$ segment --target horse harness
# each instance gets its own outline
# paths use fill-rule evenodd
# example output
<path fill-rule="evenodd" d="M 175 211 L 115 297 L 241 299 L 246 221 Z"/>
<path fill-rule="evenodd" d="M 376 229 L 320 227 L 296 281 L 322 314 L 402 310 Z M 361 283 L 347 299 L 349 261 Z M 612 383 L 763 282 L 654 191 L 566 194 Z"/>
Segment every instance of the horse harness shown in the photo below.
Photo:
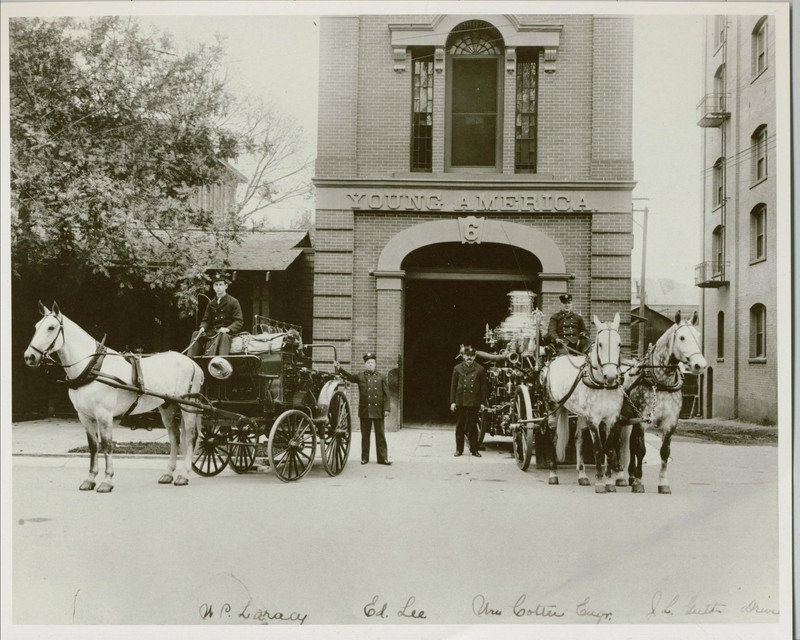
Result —
<path fill-rule="evenodd" d="M 74 378 L 67 377 L 63 382 L 71 389 L 77 389 L 97 381 L 112 387 L 125 389 L 136 393 L 136 397 L 131 405 L 122 416 L 123 420 L 131 414 L 138 404 L 142 396 L 147 394 L 144 388 L 141 366 L 141 356 L 130 353 L 120 355 L 131 364 L 132 374 L 132 381 L 128 383 L 117 377 L 101 371 L 105 358 L 108 354 L 108 349 L 105 345 L 106 334 L 101 341 L 96 341 L 96 349 L 86 366 L 80 374 Z M 42 351 L 32 345 L 31 348 L 38 352 L 43 358 L 61 366 L 64 370 L 73 364 L 65 364 L 51 355 L 56 342 L 59 336 L 63 337 L 63 322 L 59 321 L 59 331 L 46 349 Z"/>

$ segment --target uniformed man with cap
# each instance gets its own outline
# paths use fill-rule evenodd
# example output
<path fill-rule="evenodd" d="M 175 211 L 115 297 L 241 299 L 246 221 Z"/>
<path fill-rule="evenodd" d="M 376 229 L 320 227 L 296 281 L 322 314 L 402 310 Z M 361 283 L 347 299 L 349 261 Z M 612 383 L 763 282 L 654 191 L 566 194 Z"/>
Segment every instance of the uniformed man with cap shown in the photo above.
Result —
<path fill-rule="evenodd" d="M 567 354 L 572 350 L 586 353 L 591 345 L 585 323 L 581 315 L 572 311 L 572 294 L 563 294 L 558 297 L 562 308 L 550 318 L 548 327 L 547 336 L 549 342 L 557 347 L 560 354 Z"/>
<path fill-rule="evenodd" d="M 481 457 L 478 448 L 478 413 L 487 404 L 488 388 L 484 368 L 475 362 L 476 350 L 470 346 L 464 346 L 461 352 L 462 362 L 455 366 L 452 373 L 450 395 L 450 408 L 456 415 L 456 457 L 461 456 L 464 450 L 465 432 L 467 437 L 471 454 L 476 457 Z"/>
<path fill-rule="evenodd" d="M 212 284 L 215 295 L 208 303 L 198 331 L 193 334 L 191 346 L 187 352 L 189 356 L 206 355 L 228 355 L 230 351 L 231 338 L 240 332 L 244 324 L 242 311 L 239 301 L 227 293 L 227 288 L 231 280 L 229 275 L 224 272 L 217 272 L 212 277 Z M 213 335 L 209 336 L 209 330 L 214 331 Z"/>
<path fill-rule="evenodd" d="M 335 370 L 349 381 L 358 384 L 359 392 L 359 416 L 361 435 L 361 464 L 368 464 L 369 458 L 371 432 L 374 426 L 375 433 L 377 464 L 388 465 L 392 464 L 388 459 L 388 449 L 385 434 L 384 419 L 390 414 L 390 405 L 388 384 L 385 376 L 376 370 L 376 353 L 369 351 L 363 355 L 364 369 L 356 375 L 349 372 L 342 368 L 338 362 L 334 362 Z"/>

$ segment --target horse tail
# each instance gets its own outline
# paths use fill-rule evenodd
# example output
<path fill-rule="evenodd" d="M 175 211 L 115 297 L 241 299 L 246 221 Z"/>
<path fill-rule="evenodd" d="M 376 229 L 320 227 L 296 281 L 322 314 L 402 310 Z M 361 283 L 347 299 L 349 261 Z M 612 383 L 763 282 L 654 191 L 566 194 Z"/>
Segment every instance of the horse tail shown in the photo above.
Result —
<path fill-rule="evenodd" d="M 565 458 L 566 451 L 569 438 L 569 422 L 567 413 L 565 409 L 559 408 L 557 416 L 556 447 L 556 457 L 558 461 L 563 461 Z"/>

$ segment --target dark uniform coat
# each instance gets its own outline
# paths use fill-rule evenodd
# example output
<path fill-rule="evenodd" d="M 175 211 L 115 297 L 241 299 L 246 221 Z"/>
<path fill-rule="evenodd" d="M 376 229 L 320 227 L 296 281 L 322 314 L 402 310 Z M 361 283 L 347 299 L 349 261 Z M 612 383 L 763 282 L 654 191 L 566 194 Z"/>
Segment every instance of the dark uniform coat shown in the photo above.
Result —
<path fill-rule="evenodd" d="M 371 372 L 364 370 L 355 375 L 339 367 L 339 372 L 349 381 L 358 384 L 359 392 L 359 419 L 368 419 L 383 420 L 385 412 L 390 410 L 389 390 L 387 381 L 385 376 L 377 371 Z"/>
<path fill-rule="evenodd" d="M 451 380 L 450 401 L 460 407 L 478 407 L 482 404 L 486 406 L 488 397 L 488 387 L 484 368 L 476 362 L 469 366 L 462 362 L 454 367 Z"/>
<path fill-rule="evenodd" d="M 547 336 L 550 342 L 554 344 L 557 339 L 560 339 L 574 348 L 578 348 L 578 345 L 588 340 L 588 334 L 585 323 L 581 315 L 574 312 L 561 310 L 556 313 L 550 318 L 548 327 Z"/>
<path fill-rule="evenodd" d="M 229 327 L 231 336 L 239 333 L 244 325 L 243 316 L 240 304 L 237 299 L 226 293 L 221 299 L 214 298 L 208 304 L 200 326 L 206 331 L 210 328 L 216 330 L 225 327 Z"/>

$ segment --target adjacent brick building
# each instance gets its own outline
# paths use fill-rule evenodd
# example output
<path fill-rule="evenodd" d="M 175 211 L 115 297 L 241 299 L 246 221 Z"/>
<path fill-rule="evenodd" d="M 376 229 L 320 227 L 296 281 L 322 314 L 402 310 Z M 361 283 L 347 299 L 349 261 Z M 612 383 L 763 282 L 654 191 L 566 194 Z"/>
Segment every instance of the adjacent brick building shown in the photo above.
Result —
<path fill-rule="evenodd" d="M 706 19 L 705 74 L 706 92 L 698 106 L 698 123 L 704 130 L 703 262 L 696 267 L 696 283 L 702 291 L 704 350 L 710 364 L 704 383 L 704 408 L 707 416 L 733 417 L 756 421 L 777 419 L 777 341 L 776 330 L 777 268 L 775 148 L 776 130 L 775 16 L 712 16 Z"/>
<path fill-rule="evenodd" d="M 629 344 L 632 160 L 632 19 L 620 16 L 565 15 L 401 16 L 323 17 L 321 23 L 314 296 L 314 343 L 335 344 L 341 363 L 358 367 L 364 350 L 377 349 L 380 369 L 388 373 L 395 400 L 388 427 L 447 420 L 449 378 L 460 343 L 481 347 L 485 325 L 495 326 L 508 314 L 507 292 L 523 288 L 537 293 L 537 305 L 548 315 L 558 310 L 558 295 L 569 290 L 579 313 L 607 320 L 620 311 L 623 343 Z M 331 361 L 331 350 L 319 349 L 314 355 L 317 362 Z"/>

